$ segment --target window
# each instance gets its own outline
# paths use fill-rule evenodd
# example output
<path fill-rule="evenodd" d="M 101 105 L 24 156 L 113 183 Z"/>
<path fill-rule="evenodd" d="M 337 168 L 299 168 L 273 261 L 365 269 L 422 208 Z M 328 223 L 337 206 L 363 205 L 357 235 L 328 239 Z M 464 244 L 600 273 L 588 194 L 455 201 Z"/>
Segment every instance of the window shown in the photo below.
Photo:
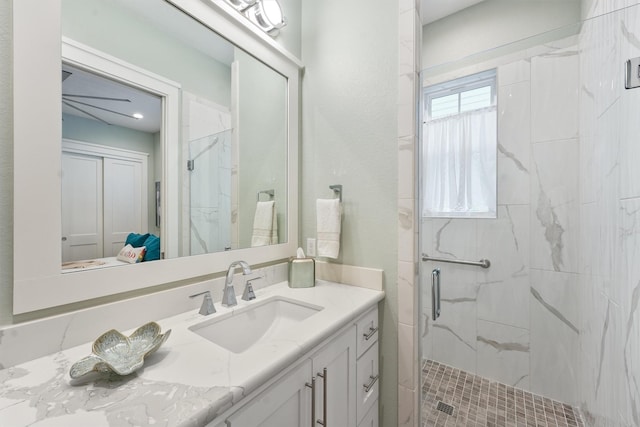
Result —
<path fill-rule="evenodd" d="M 422 138 L 423 172 L 422 192 L 423 200 L 423 217 L 496 217 L 496 190 L 497 124 L 496 101 L 496 76 L 495 69 L 425 88 L 424 94 L 424 121 Z"/>

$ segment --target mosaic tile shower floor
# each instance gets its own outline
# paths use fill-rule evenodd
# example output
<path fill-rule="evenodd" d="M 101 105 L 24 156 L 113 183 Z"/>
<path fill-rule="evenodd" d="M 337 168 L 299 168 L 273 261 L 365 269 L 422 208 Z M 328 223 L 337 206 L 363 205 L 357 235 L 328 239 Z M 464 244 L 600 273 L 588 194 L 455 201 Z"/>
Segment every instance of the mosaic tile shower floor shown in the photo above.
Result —
<path fill-rule="evenodd" d="M 580 427 L 584 426 L 578 412 L 571 406 L 503 384 L 430 360 L 424 360 L 422 368 L 422 387 L 423 399 L 421 411 L 422 419 L 422 427 L 441 426 L 486 426 L 525 427 L 529 426 Z"/>

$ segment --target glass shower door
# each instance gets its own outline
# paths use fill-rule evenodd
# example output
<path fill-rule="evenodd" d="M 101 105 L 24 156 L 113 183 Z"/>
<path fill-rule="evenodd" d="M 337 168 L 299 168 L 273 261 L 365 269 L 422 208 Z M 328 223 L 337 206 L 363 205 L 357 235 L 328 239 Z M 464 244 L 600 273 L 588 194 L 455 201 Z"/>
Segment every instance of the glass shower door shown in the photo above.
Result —
<path fill-rule="evenodd" d="M 189 145 L 189 155 L 188 168 L 190 172 L 190 186 L 189 190 L 190 200 L 190 255 L 195 255 L 222 251 L 231 249 L 231 130 L 227 130 L 191 141 Z"/>

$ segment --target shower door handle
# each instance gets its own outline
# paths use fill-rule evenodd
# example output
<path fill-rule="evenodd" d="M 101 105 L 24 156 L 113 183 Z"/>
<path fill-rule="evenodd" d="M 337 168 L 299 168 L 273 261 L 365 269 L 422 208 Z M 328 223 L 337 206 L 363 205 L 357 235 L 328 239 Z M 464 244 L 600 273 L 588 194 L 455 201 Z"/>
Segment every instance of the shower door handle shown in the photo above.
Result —
<path fill-rule="evenodd" d="M 432 318 L 434 322 L 440 315 L 440 270 L 441 269 L 437 268 L 432 271 Z"/>

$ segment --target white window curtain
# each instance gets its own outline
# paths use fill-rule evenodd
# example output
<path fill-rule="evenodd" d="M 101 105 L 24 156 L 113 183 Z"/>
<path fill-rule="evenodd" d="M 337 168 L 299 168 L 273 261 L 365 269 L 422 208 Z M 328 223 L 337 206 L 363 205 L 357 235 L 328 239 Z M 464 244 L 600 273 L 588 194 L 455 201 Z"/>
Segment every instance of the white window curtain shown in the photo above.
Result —
<path fill-rule="evenodd" d="M 496 173 L 497 123 L 496 106 L 490 107 L 432 120 L 424 124 L 423 133 L 423 216 L 432 217 L 495 217 L 496 209 Z"/>

